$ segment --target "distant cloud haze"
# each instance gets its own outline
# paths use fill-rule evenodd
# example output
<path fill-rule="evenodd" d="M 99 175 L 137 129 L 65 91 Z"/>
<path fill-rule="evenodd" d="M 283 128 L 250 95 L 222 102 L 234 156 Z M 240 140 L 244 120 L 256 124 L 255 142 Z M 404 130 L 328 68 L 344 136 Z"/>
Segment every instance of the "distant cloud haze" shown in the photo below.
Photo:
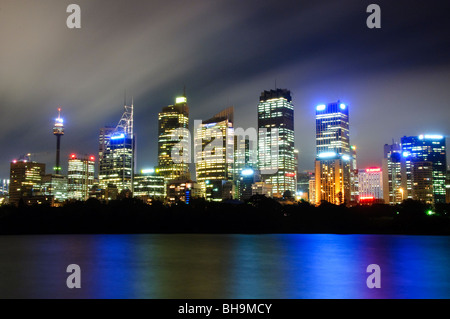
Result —
<path fill-rule="evenodd" d="M 98 129 L 106 124 L 115 125 L 121 116 L 125 90 L 128 102 L 134 97 L 135 113 L 135 129 L 138 136 L 138 169 L 157 164 L 157 114 L 164 105 L 172 104 L 186 85 L 191 120 L 208 118 L 227 106 L 235 106 L 236 126 L 255 127 L 257 122 L 256 108 L 261 91 L 278 86 L 292 90 L 295 108 L 296 148 L 300 148 L 300 169 L 312 169 L 315 149 L 314 105 L 340 99 L 350 106 L 351 143 L 358 145 L 358 162 L 361 166 L 381 164 L 383 144 L 406 135 L 417 135 L 423 132 L 437 133 L 450 136 L 450 115 L 448 81 L 450 74 L 449 44 L 450 30 L 447 26 L 448 3 L 444 1 L 377 1 L 382 11 L 382 29 L 372 31 L 366 27 L 366 7 L 372 2 L 356 0 L 334 1 L 201 0 L 197 1 L 109 1 L 3 0 L 0 4 L 0 127 L 0 178 L 9 177 L 9 162 L 22 154 L 35 153 L 35 159 L 48 163 L 48 173 L 54 165 L 55 139 L 51 131 L 57 107 L 61 105 L 67 133 L 62 139 L 62 168 L 67 169 L 66 157 L 72 152 L 97 155 Z M 66 8 L 72 2 L 81 6 L 82 29 L 68 29 Z"/>

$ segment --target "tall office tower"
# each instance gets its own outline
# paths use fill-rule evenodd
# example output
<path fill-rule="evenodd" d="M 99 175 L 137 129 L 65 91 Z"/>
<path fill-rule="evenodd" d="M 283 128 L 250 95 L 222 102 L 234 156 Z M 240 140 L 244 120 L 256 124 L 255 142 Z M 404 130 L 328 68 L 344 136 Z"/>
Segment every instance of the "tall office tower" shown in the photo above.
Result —
<path fill-rule="evenodd" d="M 95 160 L 95 156 L 84 157 L 80 157 L 75 154 L 71 154 L 69 158 L 68 165 L 68 198 L 83 201 L 87 200 L 89 197 L 89 192 L 94 183 Z"/>
<path fill-rule="evenodd" d="M 446 159 L 446 148 L 445 137 L 440 135 L 421 135 L 417 136 L 403 137 L 401 139 L 403 159 L 405 163 L 405 170 L 404 177 L 406 180 L 406 188 L 408 198 L 414 198 L 414 191 L 415 183 L 413 173 L 415 170 L 414 166 L 429 167 L 422 162 L 432 162 L 432 187 L 433 197 L 431 201 L 432 204 L 441 203 L 445 203 L 445 197 L 446 193 L 445 184 L 447 166 Z M 422 186 L 424 184 L 420 182 Z"/>
<path fill-rule="evenodd" d="M 296 192 L 296 165 L 294 149 L 294 108 L 290 91 L 286 89 L 276 89 L 262 92 L 258 106 L 258 163 L 261 173 L 262 180 L 267 183 L 272 185 L 272 193 L 274 197 L 282 197 L 285 191 L 290 191 L 293 196 Z"/>
<path fill-rule="evenodd" d="M 158 173 L 165 178 L 166 182 L 177 179 L 190 179 L 189 166 L 189 161 L 182 159 L 187 159 L 189 152 L 189 143 L 190 137 L 188 129 L 189 109 L 186 96 L 176 98 L 175 104 L 164 107 L 158 115 Z M 174 160 L 172 152 L 179 158 Z M 180 154 L 181 150 L 188 154 Z M 176 153 L 177 148 L 180 152 Z"/>
<path fill-rule="evenodd" d="M 56 137 L 57 138 L 56 151 L 56 164 L 54 168 L 55 175 L 56 174 L 60 174 L 61 172 L 60 159 L 60 144 L 61 136 L 64 135 L 64 131 L 63 120 L 61 117 L 61 108 L 58 108 L 58 118 L 55 119 L 55 121 L 53 129 L 53 133 Z"/>
<path fill-rule="evenodd" d="M 132 101 L 131 106 L 124 105 L 124 112 L 119 122 L 113 131 L 108 127 L 100 130 L 100 134 L 99 141 L 100 145 L 99 150 L 99 185 L 109 193 L 113 193 L 113 189 L 120 193 L 122 191 L 129 191 L 133 192 L 133 182 L 135 162 L 135 155 L 136 139 L 133 128 L 133 111 L 134 107 Z"/>
<path fill-rule="evenodd" d="M 104 172 L 109 169 L 108 168 L 107 164 L 110 162 L 102 160 L 106 157 L 109 141 L 111 136 L 114 132 L 115 131 L 115 127 L 111 126 L 106 126 L 102 128 L 100 128 L 99 135 L 99 147 L 98 160 L 99 158 L 98 165 L 98 172 Z"/>
<path fill-rule="evenodd" d="M 324 201 L 339 205 L 351 202 L 351 163 L 352 159 L 350 147 L 349 134 L 349 113 L 347 105 L 339 101 L 327 105 L 323 104 L 316 107 L 316 150 L 315 171 L 316 203 L 317 205 Z"/>
<path fill-rule="evenodd" d="M 196 127 L 195 142 L 196 175 L 197 181 L 205 192 L 205 196 L 207 200 L 222 200 L 230 197 L 228 191 L 230 187 L 228 182 L 233 182 L 234 142 L 234 131 L 233 127 L 234 107 L 229 107 L 212 117 L 211 119 L 204 121 Z"/>
<path fill-rule="evenodd" d="M 381 168 L 377 167 L 373 167 L 365 169 L 360 169 L 358 173 L 359 199 L 360 203 L 368 202 L 372 202 L 375 200 L 379 200 L 383 199 L 383 181 L 382 172 Z"/>
<path fill-rule="evenodd" d="M 20 160 L 14 160 L 10 165 L 10 189 L 9 191 L 10 203 L 17 206 L 22 199 L 25 204 L 32 204 L 38 202 L 37 198 L 41 195 L 42 180 L 45 174 L 45 164 L 33 162 L 28 159 L 22 159 Z"/>
<path fill-rule="evenodd" d="M 383 190 L 383 194 L 384 202 L 391 205 L 400 204 L 406 197 L 406 188 L 402 180 L 402 159 L 401 144 L 393 142 L 392 144 L 384 144 L 384 154 L 382 162 Z"/>
<path fill-rule="evenodd" d="M 424 202 L 428 204 L 434 204 L 433 183 L 433 163 L 430 161 L 414 161 L 411 169 L 412 191 L 411 190 L 412 199 Z"/>

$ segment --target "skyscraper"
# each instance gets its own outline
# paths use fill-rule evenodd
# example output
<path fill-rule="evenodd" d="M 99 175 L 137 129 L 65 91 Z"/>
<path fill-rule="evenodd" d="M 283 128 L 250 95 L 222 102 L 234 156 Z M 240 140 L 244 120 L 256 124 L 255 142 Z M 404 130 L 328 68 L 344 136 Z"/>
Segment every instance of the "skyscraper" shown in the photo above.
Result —
<path fill-rule="evenodd" d="M 292 195 L 295 195 L 296 189 L 296 163 L 294 149 L 294 108 L 290 91 L 286 89 L 274 89 L 276 90 L 263 91 L 260 96 L 260 101 L 258 105 L 258 163 L 261 174 L 262 180 L 267 183 L 272 185 L 272 193 L 274 197 L 282 197 L 285 191 L 290 191 Z"/>
<path fill-rule="evenodd" d="M 229 183 L 233 181 L 234 147 L 234 132 L 233 125 L 234 107 L 229 107 L 212 117 L 211 119 L 204 121 L 196 127 L 195 145 L 196 167 L 196 173 L 197 181 L 204 190 L 207 199 L 214 200 L 221 200 L 224 198 L 229 198 L 229 194 L 224 194 L 224 191 L 228 191 Z M 210 195 L 206 194 L 208 189 L 211 189 Z"/>
<path fill-rule="evenodd" d="M 158 115 L 158 165 L 157 169 L 159 174 L 165 178 L 166 182 L 177 179 L 190 179 L 189 166 L 189 161 L 180 160 L 185 159 L 187 154 L 176 153 L 179 158 L 174 160 L 172 152 L 175 152 L 174 145 L 182 146 L 183 152 L 188 152 L 190 136 L 188 131 L 189 111 L 186 96 L 176 98 L 175 104 L 164 107 Z"/>
<path fill-rule="evenodd" d="M 316 192 L 315 194 L 316 204 L 326 201 L 335 204 L 340 204 L 349 203 L 351 199 L 351 189 L 350 185 L 351 173 L 351 162 L 352 156 L 350 150 L 349 127 L 349 113 L 347 104 L 338 101 L 327 105 L 323 104 L 316 106 L 316 149 L 315 172 L 315 182 Z"/>
<path fill-rule="evenodd" d="M 61 136 L 64 135 L 64 129 L 63 120 L 61 117 L 61 108 L 58 108 L 58 116 L 55 120 L 55 121 L 53 129 L 53 133 L 56 137 L 57 138 L 56 151 L 56 161 L 54 169 L 55 174 L 60 174 L 61 172 L 60 159 L 60 144 Z"/>
<path fill-rule="evenodd" d="M 357 163 L 357 149 L 355 145 L 352 145 L 350 148 L 351 157 L 350 164 L 350 186 L 351 198 L 351 202 L 354 203 L 358 202 L 359 196 L 359 184 L 358 186 L 359 181 Z"/>
<path fill-rule="evenodd" d="M 381 168 L 377 167 L 371 167 L 364 169 L 360 169 L 358 173 L 359 198 L 360 204 L 368 201 L 373 202 L 374 200 L 378 200 L 383 199 L 383 189 L 382 172 Z"/>
<path fill-rule="evenodd" d="M 383 194 L 384 202 L 391 205 L 400 204 L 406 197 L 406 191 L 405 193 L 406 186 L 402 182 L 402 165 L 401 144 L 393 142 L 393 144 L 384 144 L 384 154 L 382 162 L 383 190 Z"/>
<path fill-rule="evenodd" d="M 403 176 L 406 181 L 406 190 L 408 198 L 414 198 L 415 187 L 425 187 L 423 180 L 424 169 L 429 169 L 431 164 L 432 191 L 433 195 L 430 203 L 434 204 L 439 203 L 445 203 L 445 198 L 446 192 L 445 188 L 446 170 L 447 170 L 445 137 L 440 135 L 421 135 L 417 136 L 401 137 L 402 155 L 405 167 Z M 421 173 L 415 166 L 422 167 Z M 416 180 L 414 180 L 414 171 L 416 174 Z M 423 189 L 419 192 L 424 193 Z M 424 162 L 429 162 L 428 164 Z"/>
<path fill-rule="evenodd" d="M 26 158 L 27 159 L 15 160 L 10 164 L 10 181 L 9 200 L 11 204 L 18 205 L 21 199 L 26 204 L 38 203 L 38 199 L 41 194 L 42 180 L 45 174 L 45 164 L 33 162 Z"/>
<path fill-rule="evenodd" d="M 109 162 L 102 159 L 106 158 L 105 157 L 107 153 L 109 142 L 111 136 L 114 132 L 115 131 L 115 127 L 111 126 L 106 126 L 101 128 L 100 127 L 99 136 L 99 147 L 98 160 L 99 158 L 98 165 L 98 169 L 99 175 L 107 170 Z"/>
<path fill-rule="evenodd" d="M 80 157 L 75 154 L 71 154 L 69 158 L 68 165 L 68 173 L 67 184 L 68 198 L 83 201 L 87 200 L 89 197 L 89 191 L 94 183 L 95 157 L 93 156 Z"/>
<path fill-rule="evenodd" d="M 99 182 L 101 187 L 106 190 L 111 188 L 116 189 L 119 193 L 125 190 L 133 192 L 133 182 L 135 163 L 135 150 L 136 140 L 133 128 L 134 124 L 133 115 L 134 106 L 132 101 L 131 106 L 124 105 L 124 112 L 119 122 L 113 131 L 108 127 L 100 130 L 99 143 Z"/>

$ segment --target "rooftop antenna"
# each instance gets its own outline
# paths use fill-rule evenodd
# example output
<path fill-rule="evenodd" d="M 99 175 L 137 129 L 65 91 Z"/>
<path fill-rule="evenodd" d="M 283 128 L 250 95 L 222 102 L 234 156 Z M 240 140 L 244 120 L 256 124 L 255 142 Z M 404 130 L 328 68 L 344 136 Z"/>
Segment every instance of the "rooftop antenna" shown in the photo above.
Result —
<path fill-rule="evenodd" d="M 183 91 L 183 96 L 186 97 L 186 87 L 184 84 Z"/>

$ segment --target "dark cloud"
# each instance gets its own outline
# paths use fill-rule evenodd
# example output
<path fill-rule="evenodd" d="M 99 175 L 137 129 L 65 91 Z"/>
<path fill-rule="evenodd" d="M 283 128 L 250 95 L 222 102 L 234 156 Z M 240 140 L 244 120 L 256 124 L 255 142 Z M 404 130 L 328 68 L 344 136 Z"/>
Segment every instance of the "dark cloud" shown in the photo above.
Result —
<path fill-rule="evenodd" d="M 314 156 L 314 105 L 341 99 L 350 105 L 352 143 L 358 145 L 360 165 L 380 164 L 382 146 L 393 138 L 433 131 L 450 136 L 448 124 L 450 120 L 448 82 L 450 71 L 449 49 L 450 29 L 446 26 L 448 7 L 445 1 L 377 1 L 382 10 L 382 29 L 370 31 L 366 26 L 366 8 L 372 1 L 349 0 L 343 1 L 269 1 L 262 0 L 166 1 L 58 1 L 54 0 L 24 1 L 3 0 L 0 5 L 0 140 L 2 147 L 0 158 L 0 177 L 8 176 L 8 162 L 21 154 L 31 152 L 36 154 L 36 160 L 44 161 L 53 166 L 55 141 L 51 133 L 52 120 L 58 106 L 62 106 L 67 132 L 62 141 L 63 155 L 73 152 L 96 153 L 98 128 L 106 124 L 116 124 L 121 115 L 125 89 L 129 100 L 134 96 L 136 120 L 135 126 L 138 137 L 138 167 L 156 164 L 156 113 L 164 106 L 172 103 L 186 84 L 192 120 L 208 118 L 228 105 L 235 105 L 237 125 L 243 127 L 256 126 L 256 108 L 260 92 L 276 85 L 292 90 L 295 106 L 296 145 L 301 151 L 300 168 L 311 169 Z M 82 29 L 70 30 L 65 26 L 67 5 L 74 2 L 82 8 Z"/>

